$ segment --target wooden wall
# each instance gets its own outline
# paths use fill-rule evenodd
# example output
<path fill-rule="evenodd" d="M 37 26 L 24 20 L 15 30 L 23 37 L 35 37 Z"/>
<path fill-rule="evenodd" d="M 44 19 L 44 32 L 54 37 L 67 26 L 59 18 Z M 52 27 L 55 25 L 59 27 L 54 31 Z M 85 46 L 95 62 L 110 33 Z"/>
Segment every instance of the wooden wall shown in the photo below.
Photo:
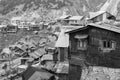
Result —
<path fill-rule="evenodd" d="M 120 67 L 120 34 L 110 31 L 98 28 L 93 27 L 89 27 L 88 29 L 78 31 L 74 33 L 70 34 L 70 41 L 72 46 L 70 46 L 70 53 L 68 53 L 72 56 L 70 57 L 74 56 L 78 56 L 76 57 L 81 58 L 81 54 L 83 54 L 82 57 L 84 56 L 88 62 L 89 63 L 92 65 L 104 66 L 113 67 Z M 79 35 L 86 34 L 88 35 L 87 41 L 88 39 L 88 43 L 87 50 L 83 51 L 81 49 L 81 51 L 79 50 L 78 52 L 77 47 L 77 40 L 73 37 L 77 34 L 81 34 Z M 112 50 L 108 52 L 103 52 L 100 48 L 100 41 L 102 41 L 103 40 L 110 40 L 115 41 L 116 45 L 116 46 L 115 50 Z M 93 41 L 91 40 L 91 38 L 95 38 L 97 40 Z"/>

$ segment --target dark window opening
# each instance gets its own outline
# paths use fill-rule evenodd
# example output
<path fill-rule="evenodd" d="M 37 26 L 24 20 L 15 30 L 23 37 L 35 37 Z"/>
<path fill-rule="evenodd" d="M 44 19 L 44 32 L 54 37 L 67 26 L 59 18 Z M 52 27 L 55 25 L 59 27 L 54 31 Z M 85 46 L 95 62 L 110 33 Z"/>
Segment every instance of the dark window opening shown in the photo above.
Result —
<path fill-rule="evenodd" d="M 115 49 L 115 42 L 113 41 L 103 41 L 103 48 Z"/>

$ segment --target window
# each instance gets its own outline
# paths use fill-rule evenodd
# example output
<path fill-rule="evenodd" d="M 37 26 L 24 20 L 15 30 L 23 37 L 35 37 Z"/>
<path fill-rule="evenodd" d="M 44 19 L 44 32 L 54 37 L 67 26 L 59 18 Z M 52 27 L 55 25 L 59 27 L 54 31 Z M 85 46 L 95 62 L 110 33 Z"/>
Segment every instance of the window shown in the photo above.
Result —
<path fill-rule="evenodd" d="M 107 49 L 115 49 L 115 47 L 116 43 L 113 41 L 103 41 L 102 44 L 102 48 Z"/>
<path fill-rule="evenodd" d="M 85 50 L 87 47 L 87 41 L 84 39 L 80 39 L 79 41 L 78 39 L 77 48 L 79 50 Z"/>
<path fill-rule="evenodd" d="M 112 45 L 110 41 L 103 41 L 103 47 L 106 48 L 112 48 Z"/>
<path fill-rule="evenodd" d="M 75 20 L 75 23 L 77 23 L 77 20 Z"/>

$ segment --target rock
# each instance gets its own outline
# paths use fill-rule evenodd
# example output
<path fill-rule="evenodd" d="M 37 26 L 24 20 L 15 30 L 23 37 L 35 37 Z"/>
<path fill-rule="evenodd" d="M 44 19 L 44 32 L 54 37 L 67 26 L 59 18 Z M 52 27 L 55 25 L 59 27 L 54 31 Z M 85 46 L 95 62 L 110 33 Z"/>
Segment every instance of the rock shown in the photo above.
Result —
<path fill-rule="evenodd" d="M 95 67 L 90 66 L 89 68 L 84 68 L 82 71 L 82 73 L 81 80 L 119 80 L 120 78 L 120 69 L 116 69 L 104 67 L 97 67 L 93 66 Z"/>

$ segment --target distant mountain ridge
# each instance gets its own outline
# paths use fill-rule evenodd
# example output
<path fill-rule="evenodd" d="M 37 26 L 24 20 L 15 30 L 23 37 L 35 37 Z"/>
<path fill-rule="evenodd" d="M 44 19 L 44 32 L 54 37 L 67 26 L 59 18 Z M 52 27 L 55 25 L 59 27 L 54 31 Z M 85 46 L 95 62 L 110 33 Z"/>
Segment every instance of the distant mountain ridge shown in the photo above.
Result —
<path fill-rule="evenodd" d="M 29 11 L 33 11 L 36 10 L 41 7 L 44 7 L 49 10 L 56 10 L 51 12 L 56 13 L 57 13 L 61 11 L 62 12 L 66 11 L 68 14 L 75 15 L 88 15 L 88 12 L 92 12 L 100 10 L 106 2 L 107 1 L 113 1 L 114 3 L 114 0 L 1 0 L 0 3 L 0 13 L 4 15 L 13 15 L 13 17 L 16 13 L 16 15 L 26 12 L 24 11 L 28 11 L 29 14 Z M 120 16 L 120 5 L 119 7 L 120 2 L 117 6 L 118 12 L 119 14 L 118 15 Z"/>
<path fill-rule="evenodd" d="M 0 3 L 0 13 L 5 14 L 9 13 L 9 12 L 14 10 L 16 6 L 18 6 L 22 4 L 24 4 L 24 6 L 22 10 L 24 11 L 34 6 L 35 8 L 36 9 L 40 7 L 40 6 L 44 6 L 49 9 L 59 9 L 64 8 L 62 7 L 68 8 L 71 13 L 76 15 L 77 14 L 83 14 L 83 10 L 86 8 L 85 12 L 86 11 L 95 11 L 99 9 L 100 5 L 103 5 L 101 4 L 105 3 L 106 0 L 1 0 Z"/>

